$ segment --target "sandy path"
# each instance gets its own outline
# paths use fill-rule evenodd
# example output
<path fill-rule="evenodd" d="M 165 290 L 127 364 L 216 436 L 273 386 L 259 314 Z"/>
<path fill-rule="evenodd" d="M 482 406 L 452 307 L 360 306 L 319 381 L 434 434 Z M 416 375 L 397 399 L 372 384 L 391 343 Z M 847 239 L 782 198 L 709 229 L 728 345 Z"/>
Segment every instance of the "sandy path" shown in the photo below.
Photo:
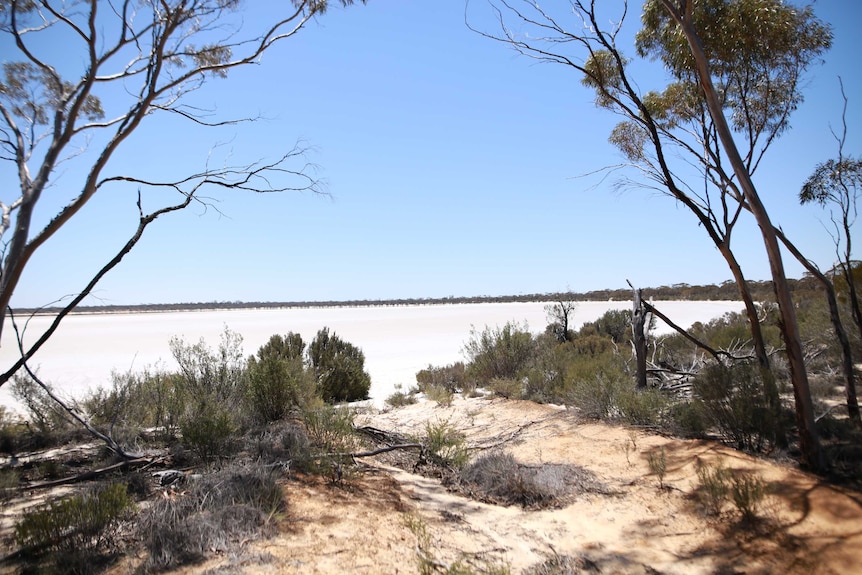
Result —
<path fill-rule="evenodd" d="M 584 493 L 561 509 L 531 511 L 476 502 L 448 491 L 437 481 L 372 461 L 369 470 L 338 488 L 318 478 L 288 481 L 285 487 L 291 507 L 275 539 L 250 543 L 239 556 L 217 559 L 177 573 L 199 574 L 221 565 L 225 573 L 418 573 L 415 535 L 407 526 L 408 517 L 421 522 L 428 531 L 433 558 L 443 564 L 478 555 L 504 560 L 515 574 L 556 554 L 586 557 L 600 573 L 634 575 L 662 573 L 692 575 L 721 573 L 803 575 L 859 574 L 862 566 L 862 494 L 827 485 L 789 465 L 755 459 L 711 442 L 675 440 L 629 429 L 579 421 L 571 412 L 528 402 L 459 398 L 449 409 L 426 403 L 362 417 L 360 423 L 404 434 L 422 434 L 427 423 L 446 421 L 464 431 L 471 446 L 481 448 L 502 443 L 523 463 L 575 463 L 593 471 L 609 493 Z M 730 506 L 719 518 L 705 517 L 692 495 L 697 485 L 696 462 L 712 462 L 721 457 L 728 468 L 752 470 L 773 486 L 756 528 L 742 528 Z M 665 447 L 668 470 L 663 490 L 649 470 L 647 453 Z"/>

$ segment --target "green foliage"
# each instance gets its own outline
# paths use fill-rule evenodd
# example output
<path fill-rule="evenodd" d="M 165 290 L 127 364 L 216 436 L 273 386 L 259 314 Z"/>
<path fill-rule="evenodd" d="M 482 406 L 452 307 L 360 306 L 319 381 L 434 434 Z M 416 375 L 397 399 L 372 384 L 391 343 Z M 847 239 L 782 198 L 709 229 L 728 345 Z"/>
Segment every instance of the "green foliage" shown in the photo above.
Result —
<path fill-rule="evenodd" d="M 584 416 L 599 419 L 607 419 L 616 416 L 619 395 L 625 389 L 634 386 L 632 378 L 625 372 L 625 367 L 620 357 L 611 351 L 594 355 L 569 354 L 569 359 L 565 366 L 564 385 L 557 393 L 568 404 L 576 406 Z"/>
<path fill-rule="evenodd" d="M 190 409 L 181 421 L 180 426 L 183 444 L 192 449 L 204 463 L 208 464 L 227 455 L 231 451 L 232 438 L 238 430 L 228 409 L 221 404 L 204 401 L 198 401 L 196 406 Z"/>
<path fill-rule="evenodd" d="M 396 383 L 395 392 L 385 399 L 386 404 L 392 407 L 401 407 L 417 403 L 418 400 L 414 389 L 405 393 L 401 389 L 401 385 Z"/>
<path fill-rule="evenodd" d="M 726 500 L 730 499 L 739 512 L 744 522 L 752 522 L 756 517 L 767 491 L 767 486 L 759 477 L 752 473 L 741 471 L 732 471 L 724 467 L 723 462 L 719 459 L 714 465 L 704 464 L 699 464 L 697 471 L 699 482 L 699 497 L 707 512 L 713 515 L 719 515 Z"/>
<path fill-rule="evenodd" d="M 667 471 L 666 451 L 663 445 L 657 450 L 650 451 L 647 455 L 648 465 L 651 473 L 657 476 L 659 480 L 659 486 L 662 490 L 664 487 L 663 481 Z"/>
<path fill-rule="evenodd" d="M 178 338 L 171 339 L 170 349 L 180 368 L 179 376 L 176 381 L 177 392 L 183 397 L 184 410 L 179 422 L 183 443 L 189 447 L 207 464 L 228 454 L 232 445 L 232 436 L 239 430 L 243 412 L 237 408 L 243 405 L 246 376 L 241 336 L 225 328 L 217 349 L 213 350 L 203 340 L 191 346 Z"/>
<path fill-rule="evenodd" d="M 437 547 L 433 542 L 426 523 L 419 517 L 414 514 L 410 513 L 405 516 L 405 526 L 417 537 L 416 552 L 417 566 L 420 575 L 511 575 L 511 569 L 505 562 L 498 558 L 484 554 L 469 556 L 462 555 L 459 559 L 448 565 L 444 564 L 436 557 Z"/>
<path fill-rule="evenodd" d="M 553 556 L 540 563 L 532 565 L 523 571 L 521 575 L 579 575 L 582 573 L 596 573 L 600 572 L 598 566 L 592 561 L 587 558 L 582 556 L 560 555 L 555 553 Z"/>
<path fill-rule="evenodd" d="M 708 514 L 712 515 L 716 515 L 720 514 L 722 507 L 728 496 L 729 492 L 729 484 L 731 477 L 731 473 L 724 466 L 722 461 L 718 460 L 714 465 L 698 461 L 697 474 L 699 481 L 698 494 L 701 502 Z"/>
<path fill-rule="evenodd" d="M 125 484 L 111 484 L 82 495 L 77 495 L 42 505 L 26 513 L 15 527 L 15 539 L 17 544 L 23 548 L 32 549 L 39 551 L 49 550 L 71 552 L 84 550 L 93 552 L 107 545 L 112 534 L 110 528 L 125 514 L 133 508 L 133 502 L 128 498 Z"/>
<path fill-rule="evenodd" d="M 520 399 L 524 393 L 524 384 L 520 381 L 515 379 L 493 378 L 487 387 L 498 396 L 509 399 Z"/>
<path fill-rule="evenodd" d="M 628 341 L 631 337 L 631 311 L 611 309 L 607 311 L 594 322 L 588 322 L 583 325 L 579 331 L 579 336 L 585 336 L 594 335 L 611 340 L 615 343 L 620 344 Z"/>
<path fill-rule="evenodd" d="M 25 408 L 27 419 L 36 432 L 44 436 L 48 436 L 66 432 L 72 429 L 73 424 L 70 418 L 37 382 L 25 373 L 19 373 L 14 376 L 11 383 L 12 396 Z"/>
<path fill-rule="evenodd" d="M 465 436 L 447 421 L 439 421 L 435 423 L 426 423 L 426 433 L 424 443 L 427 457 L 433 463 L 450 468 L 459 469 L 468 462 L 469 454 Z"/>
<path fill-rule="evenodd" d="M 241 403 L 246 363 L 242 348 L 242 336 L 225 328 L 221 336 L 218 349 L 211 349 L 202 338 L 197 344 L 187 344 L 180 338 L 172 338 L 169 345 L 172 354 L 180 369 L 182 389 L 186 396 L 200 400 L 204 399 L 224 405 L 229 405 L 234 408 Z"/>
<path fill-rule="evenodd" d="M 319 393 L 323 400 L 331 403 L 346 402 L 367 399 L 371 383 L 370 375 L 364 369 L 365 356 L 362 351 L 351 343 L 343 341 L 335 334 L 330 335 L 328 328 L 320 329 L 309 347 L 309 357 L 317 379 Z"/>
<path fill-rule="evenodd" d="M 655 427 L 660 427 L 665 423 L 668 408 L 671 401 L 667 396 L 658 389 L 650 388 L 638 390 L 630 386 L 621 388 L 616 396 L 616 406 L 622 419 L 631 425 Z"/>
<path fill-rule="evenodd" d="M 750 522 L 756 519 L 761 504 L 765 496 L 766 491 L 766 487 L 763 481 L 753 474 L 741 473 L 733 475 L 730 488 L 732 500 L 738 511 L 741 513 L 743 521 Z"/>
<path fill-rule="evenodd" d="M 454 394 L 449 388 L 433 384 L 425 386 L 425 395 L 428 400 L 436 402 L 439 406 L 448 407 L 452 405 L 454 398 Z"/>
<path fill-rule="evenodd" d="M 308 436 L 313 445 L 325 452 L 332 453 L 347 453 L 353 450 L 356 444 L 356 438 L 354 424 L 355 413 L 348 408 L 329 405 L 325 405 L 307 410 L 302 414 Z"/>
<path fill-rule="evenodd" d="M 691 23 L 696 30 L 709 63 L 713 82 L 723 97 L 723 104 L 729 110 L 731 126 L 736 130 L 748 130 L 756 134 L 766 131 L 777 134 L 786 129 L 789 115 L 802 100 L 798 81 L 803 71 L 812 64 L 831 46 L 832 36 L 829 27 L 816 18 L 810 6 L 798 7 L 779 0 L 702 0 L 692 4 Z M 659 0 L 647 0 L 644 4 L 642 17 L 643 27 L 635 37 L 639 55 L 660 59 L 683 87 L 672 84 L 670 88 L 688 94 L 697 92 L 689 85 L 697 83 L 695 63 L 685 35 Z M 664 108 L 668 116 L 685 120 L 692 108 L 676 106 L 685 97 L 664 95 L 667 101 Z"/>
<path fill-rule="evenodd" d="M 246 395 L 253 417 L 264 423 L 280 420 L 292 410 L 301 409 L 313 401 L 315 394 L 315 384 L 313 376 L 306 370 L 303 361 L 304 344 L 299 334 L 290 333 L 285 337 L 273 335 L 267 343 L 258 350 L 257 355 L 249 358 L 247 368 L 247 382 Z"/>
<path fill-rule="evenodd" d="M 416 374 L 416 379 L 419 391 L 426 392 L 426 387 L 431 386 L 437 386 L 445 388 L 454 393 L 461 391 L 465 391 L 465 366 L 463 362 L 457 362 L 444 366 L 434 366 L 430 365 Z"/>
<path fill-rule="evenodd" d="M 487 386 L 494 378 L 507 379 L 519 379 L 526 375 L 536 352 L 536 344 L 526 325 L 522 326 L 516 323 L 510 322 L 501 328 L 486 328 L 480 333 L 473 329 L 469 340 L 465 345 L 463 352 L 469 361 L 466 370 L 466 379 L 475 381 L 479 386 Z"/>
<path fill-rule="evenodd" d="M 705 409 L 702 401 L 698 399 L 687 400 L 683 399 L 678 399 L 670 404 L 667 413 L 667 419 L 666 424 L 670 425 L 673 432 L 678 435 L 690 438 L 703 438 L 707 432 L 709 424 Z"/>
<path fill-rule="evenodd" d="M 135 441 L 141 429 L 148 428 L 155 428 L 166 438 L 171 437 L 178 426 L 185 409 L 185 398 L 179 383 L 180 376 L 176 373 L 170 373 L 159 367 L 148 367 L 138 372 L 112 372 L 112 385 L 110 390 L 99 388 L 84 399 L 83 406 L 90 419 L 90 423 L 122 445 Z"/>
<path fill-rule="evenodd" d="M 759 450 L 775 436 L 777 427 L 780 423 L 772 416 L 757 367 L 748 363 L 738 362 L 728 367 L 721 364 L 711 364 L 702 369 L 694 381 L 694 392 L 701 400 L 710 423 L 718 428 L 724 437 L 738 448 L 745 450 Z"/>

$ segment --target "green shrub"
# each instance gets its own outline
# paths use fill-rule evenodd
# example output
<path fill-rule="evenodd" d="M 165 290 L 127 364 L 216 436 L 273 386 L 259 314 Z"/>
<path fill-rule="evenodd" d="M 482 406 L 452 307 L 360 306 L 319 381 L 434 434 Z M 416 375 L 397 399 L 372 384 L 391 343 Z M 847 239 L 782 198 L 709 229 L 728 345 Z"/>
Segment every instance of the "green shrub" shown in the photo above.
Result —
<path fill-rule="evenodd" d="M 417 390 L 414 389 L 406 393 L 401 390 L 401 384 L 395 384 L 395 391 L 384 400 L 386 404 L 392 407 L 401 407 L 414 404 L 418 402 L 415 391 Z"/>
<path fill-rule="evenodd" d="M 536 354 L 536 344 L 526 325 L 522 326 L 516 323 L 510 322 L 501 328 L 485 328 L 480 334 L 473 328 L 469 341 L 465 344 L 464 353 L 469 360 L 465 375 L 466 379 L 474 381 L 481 387 L 487 386 L 493 379 L 519 379 L 526 374 Z"/>
<path fill-rule="evenodd" d="M 366 399 L 372 382 L 364 367 L 365 357 L 361 349 L 348 342 L 342 340 L 335 334 L 330 335 L 327 327 L 319 330 L 309 348 L 309 358 L 317 379 L 318 391 L 323 400 L 330 403 L 348 402 Z"/>
<path fill-rule="evenodd" d="M 454 395 L 452 391 L 446 387 L 435 385 L 429 385 L 425 387 L 425 395 L 428 400 L 436 402 L 439 406 L 448 407 L 452 405 L 454 399 Z"/>
<path fill-rule="evenodd" d="M 703 403 L 697 398 L 692 400 L 681 400 L 671 403 L 667 414 L 668 422 L 674 433 L 683 437 L 694 438 L 700 438 L 704 437 L 708 429 L 709 424 Z"/>
<path fill-rule="evenodd" d="M 75 427 L 74 423 L 71 418 L 49 395 L 39 384 L 26 373 L 19 373 L 12 377 L 11 387 L 12 395 L 24 408 L 26 412 L 26 419 L 35 432 L 50 440 L 54 437 L 65 434 Z"/>
<path fill-rule="evenodd" d="M 47 503 L 27 512 L 15 527 L 15 540 L 20 547 L 42 551 L 47 550 L 64 551 L 85 551 L 94 552 L 107 545 L 112 534 L 110 529 L 122 516 L 133 508 L 133 504 L 127 494 L 126 485 L 118 483 L 96 489 L 87 493 Z"/>
<path fill-rule="evenodd" d="M 666 451 L 663 445 L 660 449 L 651 451 L 647 454 L 648 464 L 651 473 L 657 476 L 659 480 L 659 485 L 660 489 L 664 488 L 663 481 L 667 471 Z"/>
<path fill-rule="evenodd" d="M 741 450 L 760 450 L 766 442 L 775 437 L 780 423 L 771 415 L 757 366 L 746 363 L 736 363 L 728 367 L 721 364 L 713 364 L 703 368 L 694 381 L 694 392 L 701 400 L 709 422 L 720 430 L 725 439 Z"/>
<path fill-rule="evenodd" d="M 699 481 L 698 493 L 701 503 L 708 514 L 713 515 L 719 515 L 726 499 L 729 493 L 729 484 L 731 476 L 730 472 L 725 468 L 722 461 L 718 460 L 714 465 L 712 465 L 698 461 L 697 474 Z"/>
<path fill-rule="evenodd" d="M 521 381 L 514 379 L 493 378 L 488 386 L 491 391 L 498 396 L 509 399 L 519 399 L 523 396 L 524 390 L 524 386 Z"/>
<path fill-rule="evenodd" d="M 425 393 L 427 386 L 437 386 L 442 387 L 454 393 L 461 391 L 465 391 L 465 366 L 463 362 L 457 362 L 444 366 L 434 366 L 430 365 L 416 374 L 416 379 L 419 391 Z"/>
<path fill-rule="evenodd" d="M 302 357 L 304 344 L 298 334 L 290 333 L 286 336 L 273 335 L 267 343 L 258 350 L 257 355 L 249 358 L 247 368 L 247 382 L 246 395 L 253 417 L 260 422 L 267 423 L 280 420 L 293 410 L 302 409 L 313 401 L 316 392 L 314 378 L 305 368 Z"/>
<path fill-rule="evenodd" d="M 226 456 L 230 451 L 232 440 L 237 430 L 230 412 L 219 403 L 201 402 L 184 417 L 180 423 L 183 444 L 195 452 L 204 463 L 209 464 L 214 460 Z"/>
<path fill-rule="evenodd" d="M 600 573 L 601 571 L 596 563 L 582 556 L 560 555 L 556 554 L 540 563 L 532 565 L 522 572 L 522 575 L 577 575 L 591 573 Z"/>
<path fill-rule="evenodd" d="M 348 453 L 356 447 L 356 437 L 354 425 L 354 418 L 355 414 L 350 408 L 328 405 L 304 411 L 303 418 L 308 436 L 313 445 L 322 451 L 332 453 Z"/>
<path fill-rule="evenodd" d="M 463 467 L 467 463 L 469 456 L 468 449 L 464 435 L 458 431 L 447 421 L 439 421 L 435 423 L 427 423 L 424 444 L 427 458 L 435 464 L 456 469 Z"/>
<path fill-rule="evenodd" d="M 653 388 L 639 390 L 629 387 L 618 392 L 616 398 L 617 408 L 622 419 L 632 425 L 654 427 L 660 427 L 665 420 L 665 413 L 671 401 L 660 390 Z"/>
<path fill-rule="evenodd" d="M 766 487 L 763 481 L 755 475 L 746 473 L 739 473 L 733 475 L 730 486 L 731 498 L 738 511 L 741 513 L 743 521 L 747 522 L 751 522 L 756 519 L 758 511 L 766 493 Z"/>

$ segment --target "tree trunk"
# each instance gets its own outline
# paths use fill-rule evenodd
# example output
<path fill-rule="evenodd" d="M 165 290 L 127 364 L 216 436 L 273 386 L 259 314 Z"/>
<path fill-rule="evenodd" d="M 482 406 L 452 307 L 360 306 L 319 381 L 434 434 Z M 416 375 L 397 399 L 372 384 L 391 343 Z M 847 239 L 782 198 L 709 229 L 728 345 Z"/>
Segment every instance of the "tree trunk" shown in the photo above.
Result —
<path fill-rule="evenodd" d="M 855 383 L 855 373 L 851 347 L 848 335 L 841 320 L 834 285 L 817 267 L 808 260 L 784 234 L 781 230 L 776 230 L 777 235 L 788 250 L 821 284 L 826 292 L 827 301 L 832 325 L 842 350 L 842 366 L 844 377 L 846 402 L 849 419 L 858 427 L 862 427 L 862 421 Z"/>
<path fill-rule="evenodd" d="M 642 303 L 642 289 L 634 289 L 634 297 L 632 315 L 632 322 L 633 343 L 635 348 L 637 378 L 636 389 L 645 389 L 647 386 L 647 371 L 646 324 L 647 313 Z"/>
<path fill-rule="evenodd" d="M 825 470 L 826 462 L 815 426 L 814 415 L 806 369 L 803 359 L 797 321 L 776 235 L 772 224 L 740 155 L 725 117 L 711 78 L 709 64 L 699 37 L 691 21 L 691 4 L 684 3 L 685 16 L 668 0 L 662 0 L 663 4 L 684 33 L 696 64 L 696 70 L 705 100 L 723 148 L 739 181 L 740 186 L 761 231 L 770 267 L 774 289 L 781 316 L 781 330 L 784 338 L 791 379 L 794 390 L 796 409 L 796 420 L 803 464 L 817 471 Z"/>

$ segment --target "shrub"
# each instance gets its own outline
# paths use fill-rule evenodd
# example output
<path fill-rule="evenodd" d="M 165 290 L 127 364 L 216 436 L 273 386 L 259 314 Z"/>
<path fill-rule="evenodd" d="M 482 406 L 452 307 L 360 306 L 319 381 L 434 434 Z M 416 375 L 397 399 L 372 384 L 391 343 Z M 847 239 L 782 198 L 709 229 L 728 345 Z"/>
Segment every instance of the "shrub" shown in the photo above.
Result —
<path fill-rule="evenodd" d="M 37 433 L 47 438 L 68 432 L 75 427 L 70 417 L 29 374 L 18 374 L 13 376 L 11 384 L 12 396 L 26 409 L 26 419 Z"/>
<path fill-rule="evenodd" d="M 24 548 L 40 551 L 81 552 L 87 555 L 94 554 L 108 544 L 112 533 L 110 528 L 134 506 L 129 498 L 124 484 L 112 484 L 105 487 L 99 487 L 87 493 L 47 503 L 27 512 L 15 528 L 15 539 L 17 544 Z"/>
<path fill-rule="evenodd" d="M 452 391 L 446 387 L 435 385 L 428 385 L 425 389 L 425 394 L 427 399 L 435 402 L 439 405 L 445 407 L 451 406 L 454 399 L 454 395 Z"/>
<path fill-rule="evenodd" d="M 755 520 L 760 506 L 765 495 L 766 489 L 764 482 L 759 478 L 754 475 L 745 473 L 734 474 L 732 478 L 730 488 L 732 500 L 738 511 L 741 513 L 743 521 L 747 522 L 751 522 Z"/>
<path fill-rule="evenodd" d="M 253 356 L 248 359 L 246 395 L 253 417 L 260 422 L 267 423 L 280 420 L 292 410 L 301 409 L 313 401 L 315 394 L 314 376 L 306 371 L 302 358 L 302 350 L 303 346 L 300 335 L 291 333 L 284 338 L 278 335 L 271 336 L 270 341 L 258 350 L 257 357 Z"/>
<path fill-rule="evenodd" d="M 330 403 L 347 402 L 367 399 L 371 383 L 371 379 L 364 367 L 365 357 L 362 351 L 351 343 L 343 341 L 336 334 L 330 335 L 327 327 L 319 330 L 309 348 L 309 356 L 317 381 L 319 393 L 323 400 Z"/>
<path fill-rule="evenodd" d="M 207 464 L 228 454 L 230 450 L 232 437 L 237 430 L 229 411 L 220 404 L 202 401 L 182 419 L 180 426 L 182 437 L 182 442 L 198 455 L 203 462 Z"/>
<path fill-rule="evenodd" d="M 417 403 L 416 393 L 410 392 L 406 393 L 401 390 L 401 385 L 398 383 L 395 387 L 395 392 L 385 399 L 386 404 L 392 407 L 400 407 Z"/>
<path fill-rule="evenodd" d="M 776 436 L 776 431 L 781 422 L 776 422 L 769 408 L 757 367 L 747 363 L 736 363 L 728 367 L 721 364 L 713 364 L 703 368 L 694 381 L 694 392 L 702 401 L 704 409 L 710 423 L 718 428 L 727 441 L 731 442 L 740 450 L 760 450 L 767 441 Z"/>
<path fill-rule="evenodd" d="M 493 378 L 489 384 L 489 389 L 499 396 L 507 399 L 512 398 L 518 399 L 522 397 L 524 392 L 524 386 L 519 380 L 511 379 Z"/>
<path fill-rule="evenodd" d="M 466 466 L 460 474 L 461 481 L 469 486 L 470 490 L 482 498 L 506 505 L 516 504 L 525 507 L 546 507 L 557 504 L 565 497 L 577 490 L 590 490 L 597 487 L 592 474 L 575 465 L 558 464 L 522 465 L 508 452 L 491 452 L 482 455 Z"/>
<path fill-rule="evenodd" d="M 565 367 L 564 387 L 556 393 L 568 404 L 576 406 L 584 416 L 599 419 L 606 419 L 615 415 L 619 395 L 623 389 L 634 387 L 634 381 L 626 374 L 624 363 L 615 353 L 607 352 L 595 356 L 585 355 L 570 355 Z"/>
<path fill-rule="evenodd" d="M 651 473 L 657 476 L 659 480 L 659 485 L 660 489 L 664 489 L 663 480 L 667 472 L 666 451 L 663 445 L 660 449 L 651 451 L 647 454 L 648 464 Z"/>
<path fill-rule="evenodd" d="M 668 422 L 672 427 L 674 433 L 681 436 L 691 438 L 700 438 L 704 437 L 708 428 L 708 421 L 702 401 L 698 399 L 684 400 L 677 401 L 671 404 L 668 413 Z"/>
<path fill-rule="evenodd" d="M 620 416 L 630 425 L 657 427 L 661 425 L 665 418 L 665 412 L 669 405 L 670 401 L 660 390 L 652 388 L 638 390 L 630 387 L 617 392 L 616 401 Z"/>
<path fill-rule="evenodd" d="M 100 388 L 85 398 L 83 402 L 84 409 L 90 415 L 90 423 L 101 429 L 121 445 L 136 440 L 141 429 L 153 427 L 160 431 L 165 438 L 172 436 L 184 411 L 184 397 L 178 384 L 180 378 L 179 374 L 168 372 L 159 367 L 147 367 L 139 372 L 115 372 L 111 373 L 112 385 L 110 391 Z"/>
<path fill-rule="evenodd" d="M 556 554 L 542 562 L 529 567 L 522 572 L 522 575 L 577 575 L 591 573 L 600 573 L 601 571 L 596 563 L 582 556 L 560 555 Z"/>
<path fill-rule="evenodd" d="M 162 570 L 197 561 L 214 551 L 227 551 L 234 545 L 251 539 L 265 532 L 273 517 L 285 509 L 284 496 L 274 471 L 261 465 L 242 468 L 230 468 L 206 475 L 190 483 L 186 493 L 173 498 L 159 498 L 143 513 L 138 523 L 138 534 L 149 554 L 144 568 L 150 570 Z"/>
<path fill-rule="evenodd" d="M 487 386 L 494 378 L 509 379 L 519 379 L 525 375 L 536 353 L 536 345 L 526 325 L 522 326 L 516 323 L 510 322 L 501 328 L 485 328 L 480 334 L 473 328 L 469 341 L 465 344 L 464 353 L 469 360 L 465 377 L 476 382 L 480 386 Z"/>
<path fill-rule="evenodd" d="M 708 514 L 715 515 L 719 514 L 723 505 L 727 498 L 729 491 L 730 472 L 723 466 L 723 462 L 720 459 L 716 464 L 712 465 L 698 461 L 697 474 L 699 481 L 699 486 L 698 490 L 701 503 Z"/>
<path fill-rule="evenodd" d="M 355 415 L 353 411 L 346 407 L 340 407 L 328 405 L 308 410 L 302 414 L 308 436 L 312 444 L 323 451 L 331 453 L 346 453 L 352 451 L 356 444 L 356 438 L 353 421 Z"/>
<path fill-rule="evenodd" d="M 415 374 L 419 392 L 425 392 L 428 386 L 437 386 L 445 388 L 453 393 L 461 391 L 465 391 L 465 366 L 463 362 L 456 362 L 439 368 L 431 365 Z"/>
<path fill-rule="evenodd" d="M 464 435 L 458 431 L 447 421 L 438 421 L 437 423 L 426 423 L 426 436 L 424 442 L 426 455 L 432 463 L 443 466 L 457 469 L 463 467 L 467 462 L 469 456 L 468 449 Z"/>

